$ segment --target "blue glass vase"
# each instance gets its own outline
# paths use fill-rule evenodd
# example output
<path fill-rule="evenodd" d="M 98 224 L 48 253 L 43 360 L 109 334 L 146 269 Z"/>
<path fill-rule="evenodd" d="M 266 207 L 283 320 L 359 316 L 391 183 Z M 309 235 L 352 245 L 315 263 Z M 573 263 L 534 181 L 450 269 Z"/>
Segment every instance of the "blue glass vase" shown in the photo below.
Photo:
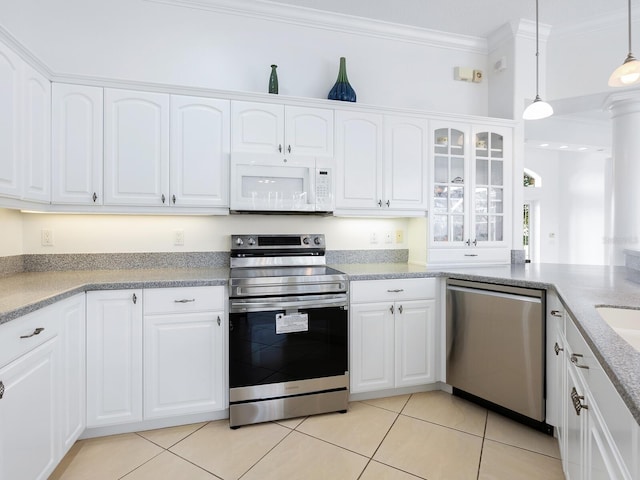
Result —
<path fill-rule="evenodd" d="M 338 77 L 336 82 L 328 94 L 328 99 L 344 101 L 356 102 L 356 94 L 348 80 L 346 70 L 346 61 L 345 57 L 340 57 L 340 64 Z"/>

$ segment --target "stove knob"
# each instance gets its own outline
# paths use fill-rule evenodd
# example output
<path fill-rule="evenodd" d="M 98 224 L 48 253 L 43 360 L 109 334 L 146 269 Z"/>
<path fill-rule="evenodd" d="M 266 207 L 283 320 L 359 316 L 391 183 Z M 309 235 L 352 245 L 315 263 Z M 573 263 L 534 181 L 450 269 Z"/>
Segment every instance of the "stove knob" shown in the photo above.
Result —
<path fill-rule="evenodd" d="M 309 238 L 304 236 L 302 240 L 303 244 L 308 245 L 310 242 Z"/>
<path fill-rule="evenodd" d="M 315 245 L 319 245 L 321 244 L 321 240 L 320 237 L 315 237 L 314 240 Z"/>
<path fill-rule="evenodd" d="M 235 242 L 236 244 L 236 245 L 240 246 L 243 245 L 244 242 L 243 242 L 242 238 L 240 238 L 238 237 Z"/>
<path fill-rule="evenodd" d="M 252 246 L 256 243 L 254 238 L 250 237 L 248 240 L 248 244 Z"/>

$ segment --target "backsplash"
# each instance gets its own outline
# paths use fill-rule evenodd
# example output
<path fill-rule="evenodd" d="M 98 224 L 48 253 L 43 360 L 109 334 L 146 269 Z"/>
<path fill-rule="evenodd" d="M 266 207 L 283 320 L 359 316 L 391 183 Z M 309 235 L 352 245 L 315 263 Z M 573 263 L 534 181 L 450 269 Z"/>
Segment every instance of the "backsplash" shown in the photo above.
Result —
<path fill-rule="evenodd" d="M 134 269 L 177 268 L 216 268 L 229 266 L 229 252 L 164 252 L 130 253 L 72 254 L 30 254 L 5 257 L 0 257 L 0 275 L 10 275 L 15 273 L 72 270 L 111 270 Z M 383 250 L 327 250 L 326 255 L 327 264 L 364 263 L 408 263 L 408 249 L 385 249 Z"/>

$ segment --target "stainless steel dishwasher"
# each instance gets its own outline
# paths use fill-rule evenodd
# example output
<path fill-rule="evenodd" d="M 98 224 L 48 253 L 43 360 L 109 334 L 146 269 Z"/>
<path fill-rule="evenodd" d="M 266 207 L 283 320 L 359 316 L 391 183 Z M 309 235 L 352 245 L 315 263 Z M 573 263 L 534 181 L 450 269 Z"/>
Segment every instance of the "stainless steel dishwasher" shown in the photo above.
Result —
<path fill-rule="evenodd" d="M 545 335 L 544 306 L 545 292 L 540 290 L 450 279 L 447 283 L 446 328 L 446 382 L 454 388 L 454 394 L 469 398 L 549 433 L 550 427 L 545 424 Z"/>

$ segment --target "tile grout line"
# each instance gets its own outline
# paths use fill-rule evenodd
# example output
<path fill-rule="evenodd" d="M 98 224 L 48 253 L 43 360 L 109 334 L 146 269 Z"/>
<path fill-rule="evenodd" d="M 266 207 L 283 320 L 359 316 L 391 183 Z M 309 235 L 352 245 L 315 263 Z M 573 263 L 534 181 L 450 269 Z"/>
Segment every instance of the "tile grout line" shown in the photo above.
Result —
<path fill-rule="evenodd" d="M 485 424 L 483 433 L 482 438 L 482 442 L 481 446 L 479 459 L 477 476 L 477 480 L 481 479 L 480 478 L 480 476 L 482 461 L 482 457 L 486 435 L 487 428 L 488 424 L 488 420 L 489 412 L 487 409 L 485 412 Z"/>
<path fill-rule="evenodd" d="M 241 475 L 237 478 L 240 480 L 260 462 L 289 436 L 297 430 L 288 428 L 278 424 L 274 421 L 268 423 L 276 424 L 280 426 L 289 430 L 289 432 L 279 441 L 263 455 Z"/>

